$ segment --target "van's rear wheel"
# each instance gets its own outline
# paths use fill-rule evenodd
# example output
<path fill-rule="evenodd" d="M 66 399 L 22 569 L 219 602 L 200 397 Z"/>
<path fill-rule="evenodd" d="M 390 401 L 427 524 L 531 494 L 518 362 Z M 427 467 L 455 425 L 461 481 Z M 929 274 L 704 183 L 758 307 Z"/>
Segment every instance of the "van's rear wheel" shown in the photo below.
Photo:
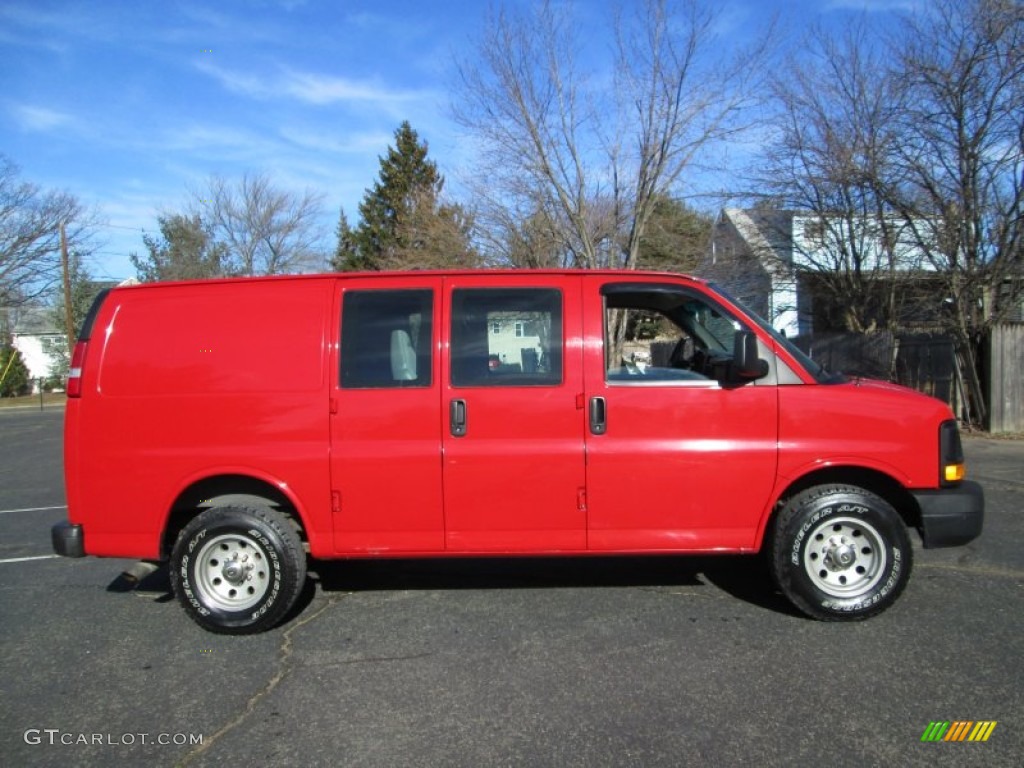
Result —
<path fill-rule="evenodd" d="M 190 617 L 205 629 L 219 633 L 242 634 L 262 632 L 273 627 L 285 616 L 300 594 L 306 578 L 305 554 L 297 534 L 285 516 L 272 510 L 240 507 L 220 507 L 207 510 L 195 518 L 181 531 L 173 548 L 169 572 L 172 589 Z"/>
<path fill-rule="evenodd" d="M 770 555 L 773 574 L 779 587 L 794 605 L 809 616 L 824 620 L 859 620 L 878 614 L 890 606 L 904 589 L 911 573 L 912 553 L 905 525 L 891 505 L 873 493 L 860 488 L 845 486 L 818 486 L 804 491 L 790 499 L 775 520 Z"/>

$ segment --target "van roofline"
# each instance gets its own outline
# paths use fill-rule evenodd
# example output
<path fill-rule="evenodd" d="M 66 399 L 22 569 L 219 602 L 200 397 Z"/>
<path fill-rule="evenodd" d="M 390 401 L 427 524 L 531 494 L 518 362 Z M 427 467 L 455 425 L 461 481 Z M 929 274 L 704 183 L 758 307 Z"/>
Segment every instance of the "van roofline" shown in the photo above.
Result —
<path fill-rule="evenodd" d="M 261 276 L 236 276 L 186 280 L 142 282 L 117 287 L 111 290 L 133 290 L 146 288 L 195 285 L 283 282 L 294 280 L 357 279 L 375 278 L 396 279 L 415 277 L 474 277 L 485 276 L 502 277 L 532 275 L 543 276 L 553 276 L 590 275 L 602 277 L 637 278 L 665 278 L 687 281 L 707 286 L 709 280 L 688 274 L 651 270 L 606 269 L 527 269 L 497 268 L 493 269 L 421 270 L 391 270 L 311 273 Z"/>

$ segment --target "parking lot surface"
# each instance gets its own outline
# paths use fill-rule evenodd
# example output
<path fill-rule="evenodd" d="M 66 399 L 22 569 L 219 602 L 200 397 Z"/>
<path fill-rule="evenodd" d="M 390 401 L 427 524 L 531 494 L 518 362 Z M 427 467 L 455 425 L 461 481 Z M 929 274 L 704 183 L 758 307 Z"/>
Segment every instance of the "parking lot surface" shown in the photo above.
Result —
<path fill-rule="evenodd" d="M 65 516 L 61 454 L 62 411 L 0 413 L 0 761 L 5 765 L 219 765 L 253 761 L 262 765 L 423 766 L 578 766 L 781 765 L 1020 766 L 1024 757 L 1024 511 L 1024 441 L 966 438 L 969 474 L 986 486 L 986 531 L 965 548 L 925 551 L 916 537 L 914 574 L 899 603 L 876 619 L 854 624 L 818 623 L 795 614 L 774 590 L 757 558 L 643 558 L 342 562 L 317 567 L 297 616 L 271 633 L 250 637 L 212 636 L 193 624 L 169 594 L 166 573 L 158 570 L 133 590 L 120 575 L 133 561 L 53 558 L 49 527 Z M 996 722 L 985 742 L 922 742 L 931 722 Z"/>

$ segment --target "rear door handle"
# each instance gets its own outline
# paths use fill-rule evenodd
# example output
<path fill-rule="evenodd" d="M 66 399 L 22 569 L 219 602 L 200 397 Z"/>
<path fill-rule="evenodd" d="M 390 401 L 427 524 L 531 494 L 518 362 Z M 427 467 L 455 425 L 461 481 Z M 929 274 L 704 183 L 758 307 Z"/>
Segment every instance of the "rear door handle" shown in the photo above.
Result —
<path fill-rule="evenodd" d="M 467 429 L 467 410 L 466 401 L 462 399 L 453 399 L 450 403 L 450 431 L 452 436 L 457 437 L 465 436 Z"/>
<path fill-rule="evenodd" d="M 590 399 L 589 408 L 589 424 L 591 433 L 597 435 L 605 434 L 607 427 L 606 401 L 604 397 L 595 396 Z"/>

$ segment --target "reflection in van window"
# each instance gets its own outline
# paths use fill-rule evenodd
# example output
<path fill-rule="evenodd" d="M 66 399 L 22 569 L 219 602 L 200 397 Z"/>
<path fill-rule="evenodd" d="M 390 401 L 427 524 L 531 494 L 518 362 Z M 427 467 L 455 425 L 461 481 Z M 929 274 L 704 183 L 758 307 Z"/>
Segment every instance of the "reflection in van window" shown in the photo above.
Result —
<path fill-rule="evenodd" d="M 505 386 L 558 385 L 562 378 L 562 302 L 560 292 L 555 289 L 455 289 L 452 296 L 451 363 L 451 381 L 454 386 Z"/>
<path fill-rule="evenodd" d="M 340 382 L 342 388 L 386 388 L 430 386 L 432 382 L 431 361 L 432 315 L 433 293 L 429 290 L 358 290 L 346 292 L 343 299 L 341 336 Z"/>

